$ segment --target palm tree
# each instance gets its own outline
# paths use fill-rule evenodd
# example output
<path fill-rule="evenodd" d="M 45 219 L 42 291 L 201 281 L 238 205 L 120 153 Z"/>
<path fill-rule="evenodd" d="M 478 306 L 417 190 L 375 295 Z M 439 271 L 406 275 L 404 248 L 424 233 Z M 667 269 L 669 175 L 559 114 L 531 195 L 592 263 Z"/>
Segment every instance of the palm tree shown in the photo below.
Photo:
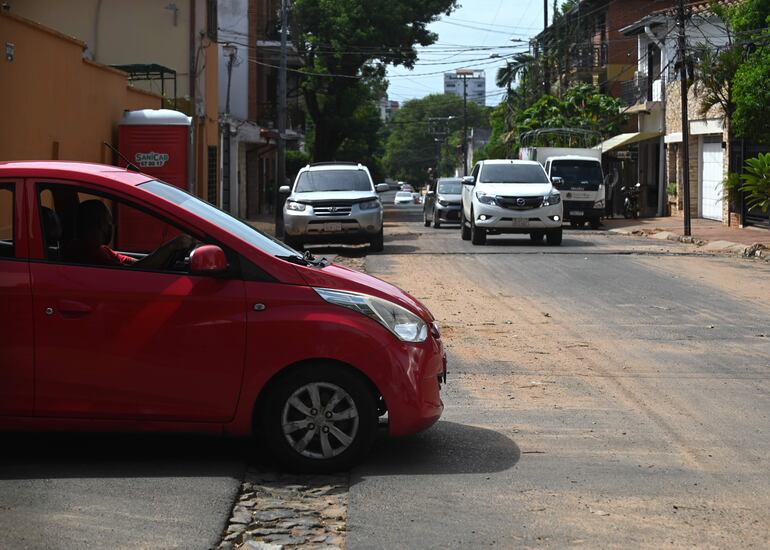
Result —
<path fill-rule="evenodd" d="M 525 82 L 526 76 L 535 60 L 534 56 L 528 53 L 523 52 L 514 55 L 512 60 L 498 70 L 496 77 L 496 82 L 497 86 L 506 88 L 508 96 L 511 95 L 513 83 L 520 74 Z"/>

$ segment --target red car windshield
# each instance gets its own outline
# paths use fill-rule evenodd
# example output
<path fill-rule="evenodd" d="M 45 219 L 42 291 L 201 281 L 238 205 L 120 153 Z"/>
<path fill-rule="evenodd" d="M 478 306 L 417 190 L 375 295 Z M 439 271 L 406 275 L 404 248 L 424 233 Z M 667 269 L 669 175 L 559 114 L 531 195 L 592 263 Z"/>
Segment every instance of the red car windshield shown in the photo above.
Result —
<path fill-rule="evenodd" d="M 299 255 L 296 251 L 286 246 L 282 242 L 206 202 L 176 187 L 157 180 L 153 180 L 139 185 L 140 188 L 175 204 L 189 212 L 205 219 L 221 228 L 236 237 L 267 253 L 277 257 L 291 257 Z"/>

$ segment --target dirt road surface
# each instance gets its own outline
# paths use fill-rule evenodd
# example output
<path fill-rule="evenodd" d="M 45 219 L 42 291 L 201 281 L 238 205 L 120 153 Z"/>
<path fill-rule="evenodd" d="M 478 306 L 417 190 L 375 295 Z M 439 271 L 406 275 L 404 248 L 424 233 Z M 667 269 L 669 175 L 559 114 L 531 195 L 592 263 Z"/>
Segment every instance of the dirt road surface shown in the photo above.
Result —
<path fill-rule="evenodd" d="M 381 440 L 371 459 L 352 473 L 348 522 L 348 548 L 518 548 L 525 547 L 650 548 L 768 548 L 770 537 L 770 264 L 735 258 L 693 255 L 682 245 L 608 236 L 600 232 L 567 232 L 562 247 L 533 246 L 526 237 L 491 237 L 487 247 L 474 247 L 460 240 L 458 229 L 424 229 L 415 210 L 402 210 L 391 224 L 385 254 L 367 257 L 367 271 L 404 288 L 429 306 L 441 325 L 449 359 L 449 383 L 443 395 L 447 409 L 441 421 L 426 433 L 400 440 Z"/>

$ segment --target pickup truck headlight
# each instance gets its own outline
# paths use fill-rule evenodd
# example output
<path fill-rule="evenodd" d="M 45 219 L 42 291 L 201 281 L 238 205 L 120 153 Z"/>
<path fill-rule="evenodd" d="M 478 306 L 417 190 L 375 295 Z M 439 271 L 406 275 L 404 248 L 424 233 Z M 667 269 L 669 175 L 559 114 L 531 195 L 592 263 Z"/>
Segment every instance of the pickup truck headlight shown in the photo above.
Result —
<path fill-rule="evenodd" d="M 561 201 L 561 197 L 559 193 L 552 193 L 546 196 L 545 195 L 543 202 L 543 206 L 549 206 L 559 204 Z"/>
<path fill-rule="evenodd" d="M 359 204 L 359 208 L 362 210 L 371 210 L 378 209 L 380 206 L 380 201 L 377 199 L 372 199 L 372 200 L 360 203 Z"/>
<path fill-rule="evenodd" d="M 305 204 L 289 200 L 289 201 L 286 202 L 286 206 L 287 210 L 296 211 L 303 211 L 307 208 Z"/>
<path fill-rule="evenodd" d="M 314 288 L 320 297 L 330 303 L 351 309 L 368 317 L 380 323 L 402 341 L 416 343 L 424 342 L 427 338 L 428 326 L 422 319 L 404 308 L 389 301 L 369 295 L 322 288 Z"/>
<path fill-rule="evenodd" d="M 603 200 L 599 200 L 601 201 L 596 201 L 594 204 L 594 208 L 597 209 L 604 209 L 605 207 L 605 201 Z"/>
<path fill-rule="evenodd" d="M 491 205 L 495 204 L 495 197 L 486 193 L 477 191 L 475 194 L 477 199 L 480 203 L 485 204 Z"/>

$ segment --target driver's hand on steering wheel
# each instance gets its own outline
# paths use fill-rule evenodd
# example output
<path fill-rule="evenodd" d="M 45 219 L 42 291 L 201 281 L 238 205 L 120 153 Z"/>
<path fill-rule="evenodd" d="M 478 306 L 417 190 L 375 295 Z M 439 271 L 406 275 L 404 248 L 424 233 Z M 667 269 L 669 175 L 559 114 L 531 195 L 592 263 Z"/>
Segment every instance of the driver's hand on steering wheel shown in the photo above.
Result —
<path fill-rule="evenodd" d="M 194 246 L 196 242 L 192 237 L 186 234 L 182 234 L 162 245 L 165 247 L 171 252 L 178 252 L 190 250 Z"/>

